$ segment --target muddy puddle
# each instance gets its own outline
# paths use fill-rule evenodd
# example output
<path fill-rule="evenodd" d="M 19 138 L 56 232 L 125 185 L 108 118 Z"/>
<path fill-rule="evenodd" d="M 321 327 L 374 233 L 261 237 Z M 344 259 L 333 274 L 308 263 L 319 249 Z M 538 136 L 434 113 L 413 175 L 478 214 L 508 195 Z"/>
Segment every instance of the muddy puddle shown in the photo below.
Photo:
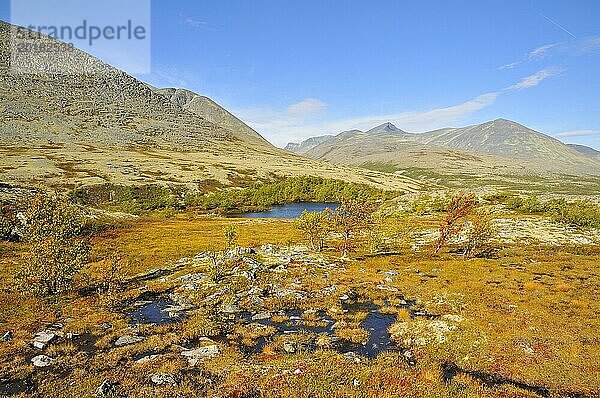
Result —
<path fill-rule="evenodd" d="M 139 301 L 133 304 L 133 305 L 126 313 L 130 318 L 132 324 L 146 324 L 163 325 L 178 322 L 184 318 L 185 312 L 190 308 L 184 308 L 168 298 L 161 297 L 151 300 Z"/>
<path fill-rule="evenodd" d="M 375 358 L 383 352 L 392 351 L 407 352 L 404 348 L 398 346 L 392 339 L 388 329 L 397 321 L 397 313 L 386 311 L 390 305 L 386 302 L 382 307 L 370 302 L 348 301 L 343 303 L 342 308 L 348 314 L 359 312 L 367 313 L 364 319 L 359 326 L 370 334 L 365 344 L 355 343 L 336 337 L 336 321 L 324 311 L 308 312 L 295 309 L 270 313 L 260 313 L 240 312 L 230 318 L 229 322 L 247 325 L 254 324 L 275 328 L 275 333 L 269 336 L 257 338 L 253 346 L 246 346 L 237 341 L 228 341 L 228 343 L 236 345 L 247 355 L 262 353 L 264 348 L 278 338 L 302 333 L 315 336 L 315 338 L 301 344 L 293 350 L 312 352 L 318 348 L 315 342 L 317 336 L 327 336 L 330 342 L 328 348 L 344 354 L 355 355 L 370 359 Z M 144 324 L 163 325 L 181 321 L 189 308 L 184 309 L 173 301 L 165 297 L 159 297 L 144 301 L 140 300 L 132 305 L 127 313 L 131 320 L 131 324 Z M 414 302 L 404 302 L 395 308 L 408 310 L 411 317 L 434 317 L 431 315 L 413 310 Z M 414 359 L 407 357 L 409 363 L 414 364 Z"/>

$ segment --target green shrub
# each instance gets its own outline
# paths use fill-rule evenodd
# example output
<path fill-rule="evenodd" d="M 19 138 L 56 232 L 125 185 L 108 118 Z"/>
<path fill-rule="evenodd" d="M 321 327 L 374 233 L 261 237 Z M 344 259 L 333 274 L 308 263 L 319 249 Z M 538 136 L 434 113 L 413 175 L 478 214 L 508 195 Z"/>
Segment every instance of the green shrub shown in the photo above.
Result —
<path fill-rule="evenodd" d="M 30 292 L 41 295 L 52 295 L 69 290 L 74 277 L 83 267 L 89 257 L 90 249 L 89 240 L 81 235 L 84 224 L 84 216 L 80 209 L 59 197 L 38 193 L 31 201 L 26 212 L 27 227 L 25 235 L 29 247 L 29 251 L 17 276 L 21 287 Z"/>

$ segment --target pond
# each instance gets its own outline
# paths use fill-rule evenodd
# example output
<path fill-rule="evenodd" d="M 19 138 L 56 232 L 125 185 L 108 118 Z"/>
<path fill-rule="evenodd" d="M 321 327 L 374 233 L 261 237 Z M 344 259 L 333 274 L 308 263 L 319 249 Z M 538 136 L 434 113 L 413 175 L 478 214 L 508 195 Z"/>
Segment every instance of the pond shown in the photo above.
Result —
<path fill-rule="evenodd" d="M 340 205 L 337 203 L 321 203 L 301 202 L 299 203 L 292 203 L 283 205 L 273 206 L 270 210 L 233 214 L 232 217 L 247 218 L 268 218 L 289 219 L 298 218 L 304 210 L 311 212 L 320 212 L 328 208 L 334 210 Z"/>

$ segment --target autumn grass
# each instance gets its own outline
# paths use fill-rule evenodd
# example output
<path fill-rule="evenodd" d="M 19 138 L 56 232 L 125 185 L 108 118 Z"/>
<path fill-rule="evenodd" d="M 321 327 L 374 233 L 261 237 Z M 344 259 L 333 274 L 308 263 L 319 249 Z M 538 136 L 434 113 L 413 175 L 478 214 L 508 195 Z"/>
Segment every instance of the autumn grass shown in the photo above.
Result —
<path fill-rule="evenodd" d="M 534 397 L 538 396 L 510 384 L 490 386 L 463 372 L 444 384 L 439 366 L 449 361 L 468 371 L 485 372 L 518 382 L 548 388 L 555 397 L 577 392 L 592 398 L 600 393 L 600 342 L 597 337 L 600 326 L 598 297 L 600 252 L 597 247 L 565 247 L 505 245 L 494 258 L 465 260 L 462 256 L 447 253 L 432 258 L 430 247 L 414 253 L 409 246 L 399 247 L 395 254 L 371 255 L 366 252 L 354 252 L 349 260 L 340 261 L 336 249 L 329 247 L 323 255 L 338 267 L 326 270 L 313 269 L 302 263 L 290 263 L 285 274 L 258 275 L 260 286 L 275 284 L 285 286 L 300 281 L 302 289 L 310 293 L 304 300 L 265 298 L 265 308 L 274 313 L 279 309 L 321 310 L 340 323 L 335 335 L 360 344 L 369 337 L 359 326 L 368 313 L 365 309 L 345 313 L 339 295 L 352 293 L 365 303 L 383 306 L 383 312 L 397 316 L 392 332 L 400 326 L 413 333 L 435 321 L 452 325 L 443 342 L 410 346 L 418 365 L 410 367 L 400 352 L 390 352 L 357 364 L 329 349 L 331 337 L 302 332 L 290 338 L 299 347 L 315 340 L 316 352 L 285 353 L 282 336 L 275 336 L 273 328 L 238 324 L 227 328 L 214 318 L 214 308 L 200 306 L 180 323 L 164 326 L 145 325 L 133 332 L 121 307 L 104 304 L 95 293 L 76 292 L 53 300 L 44 300 L 22 295 L 10 286 L 25 246 L 3 243 L 0 252 L 0 331 L 14 330 L 14 340 L 0 344 L 0 373 L 12 379 L 32 379 L 37 385 L 35 396 L 71 397 L 90 396 L 104 379 L 119 381 L 119 389 L 131 397 L 211 396 L 312 397 Z M 115 250 L 127 257 L 125 273 L 128 279 L 156 268 L 167 268 L 204 250 L 224 249 L 223 226 L 236 224 L 240 246 L 258 247 L 266 243 L 283 245 L 304 243 L 289 220 L 250 220 L 215 218 L 188 214 L 169 219 L 141 219 L 126 228 L 104 232 L 95 237 L 91 277 L 96 276 L 98 263 Z M 62 341 L 45 352 L 58 357 L 51 371 L 36 371 L 28 362 L 36 352 L 28 346 L 35 331 L 70 317 L 63 330 L 94 335 L 93 357 L 78 351 L 77 341 Z M 249 348 L 261 337 L 273 338 L 260 355 L 246 356 L 237 347 L 217 338 L 222 354 L 191 369 L 180 355 L 178 346 L 187 346 L 204 335 L 216 338 L 225 334 Z M 173 286 L 170 278 L 131 283 L 121 295 L 124 303 L 149 290 L 164 293 Z M 384 225 L 387 231 L 407 225 L 425 230 L 435 225 L 435 217 L 409 217 Z M 140 334 L 147 339 L 134 345 L 114 349 L 114 340 L 125 334 Z M 154 386 L 149 378 L 152 373 L 172 373 L 178 382 L 172 386 Z M 404 309 L 403 299 L 417 302 L 413 309 L 420 309 L 436 318 L 413 318 L 410 310 Z M 398 289 L 397 293 L 378 289 L 390 269 L 398 272 L 387 285 Z M 138 365 L 133 359 L 153 353 L 162 353 L 161 359 Z M 316 325 L 317 318 L 310 312 L 302 316 L 305 325 Z M 316 294 L 333 284 L 337 289 L 329 297 Z M 173 276 L 206 270 L 181 268 Z M 106 330 L 99 325 L 109 321 L 113 327 Z M 286 321 L 286 317 L 273 316 L 272 321 Z M 85 286 L 85 280 L 78 280 L 76 286 Z"/>

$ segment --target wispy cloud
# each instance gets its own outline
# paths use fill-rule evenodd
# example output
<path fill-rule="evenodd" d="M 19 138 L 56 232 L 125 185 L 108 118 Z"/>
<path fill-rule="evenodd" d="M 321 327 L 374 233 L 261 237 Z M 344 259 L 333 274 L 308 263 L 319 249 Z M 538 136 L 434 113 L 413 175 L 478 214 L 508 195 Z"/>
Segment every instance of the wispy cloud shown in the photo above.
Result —
<path fill-rule="evenodd" d="M 600 130 L 578 130 L 574 131 L 570 131 L 562 132 L 554 134 L 554 136 L 559 137 L 574 137 L 595 136 L 600 136 Z"/>
<path fill-rule="evenodd" d="M 327 108 L 327 104 L 320 100 L 313 98 L 307 98 L 302 101 L 294 104 L 289 105 L 286 110 L 290 115 L 295 116 L 301 116 L 310 115 L 321 112 Z"/>
<path fill-rule="evenodd" d="M 578 57 L 590 54 L 600 53 L 600 36 L 595 35 L 581 38 L 574 40 L 557 43 L 546 44 L 538 47 L 530 51 L 519 60 L 499 67 L 500 70 L 511 69 L 522 64 L 542 61 L 547 58 L 560 56 L 565 57 Z"/>
<path fill-rule="evenodd" d="M 500 66 L 499 69 L 502 70 L 508 69 L 512 69 L 521 64 L 522 63 L 521 61 L 517 61 L 504 65 Z"/>
<path fill-rule="evenodd" d="M 207 23 L 205 21 L 201 21 L 190 17 L 187 17 L 182 20 L 183 24 L 194 28 L 201 28 L 206 27 Z"/>
<path fill-rule="evenodd" d="M 521 90 L 537 86 L 543 81 L 551 77 L 557 76 L 566 70 L 559 68 L 548 68 L 540 71 L 532 75 L 526 77 L 522 79 L 517 83 L 508 87 L 506 90 Z"/>
<path fill-rule="evenodd" d="M 527 54 L 528 59 L 531 60 L 541 59 L 545 57 L 549 52 L 551 49 L 557 46 L 557 44 L 547 44 L 534 49 Z"/>

